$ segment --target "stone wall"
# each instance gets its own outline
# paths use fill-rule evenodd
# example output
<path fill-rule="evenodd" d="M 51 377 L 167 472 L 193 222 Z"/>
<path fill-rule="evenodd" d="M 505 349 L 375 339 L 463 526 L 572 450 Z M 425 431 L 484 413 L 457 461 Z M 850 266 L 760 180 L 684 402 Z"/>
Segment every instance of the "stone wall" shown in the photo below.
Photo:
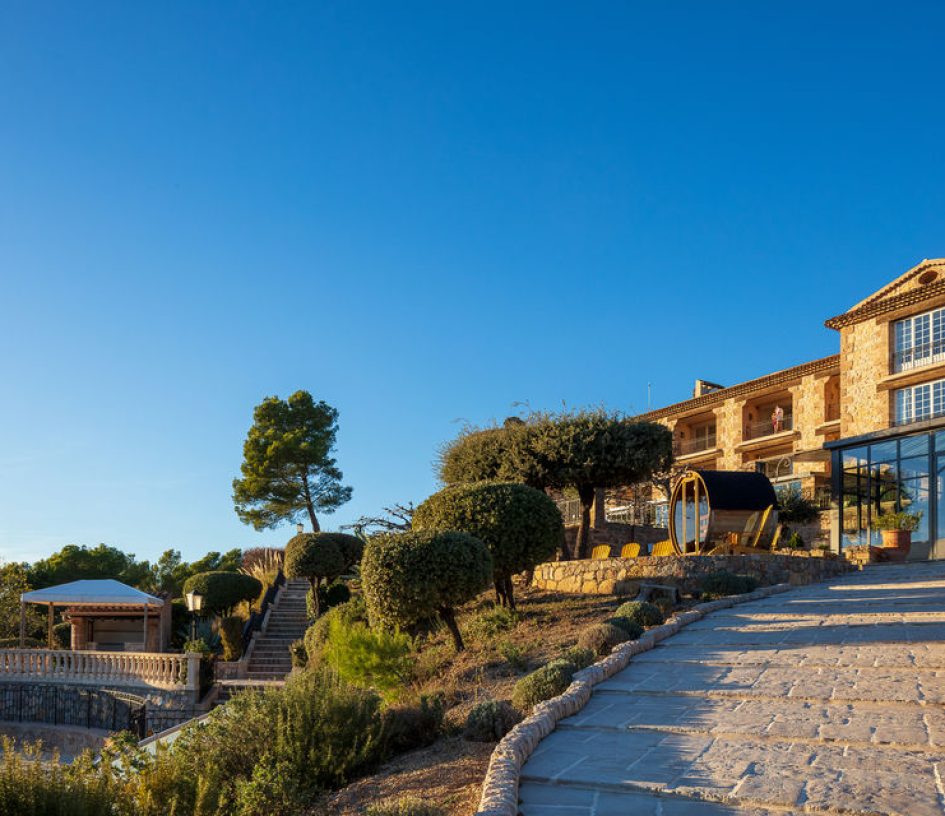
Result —
<path fill-rule="evenodd" d="M 851 437 L 887 428 L 890 423 L 890 391 L 877 389 L 878 382 L 889 373 L 890 344 L 889 339 L 889 323 L 874 318 L 841 328 L 841 437 Z"/>
<path fill-rule="evenodd" d="M 723 570 L 734 573 L 751 575 L 763 586 L 781 583 L 806 584 L 826 579 L 849 571 L 852 567 L 844 560 L 835 558 L 811 557 L 808 552 L 797 554 L 718 555 L 698 556 L 645 557 L 634 559 L 616 558 L 543 563 L 535 567 L 532 585 L 541 589 L 576 594 L 635 594 L 641 581 L 674 584 L 684 593 L 695 593 L 703 576 Z"/>

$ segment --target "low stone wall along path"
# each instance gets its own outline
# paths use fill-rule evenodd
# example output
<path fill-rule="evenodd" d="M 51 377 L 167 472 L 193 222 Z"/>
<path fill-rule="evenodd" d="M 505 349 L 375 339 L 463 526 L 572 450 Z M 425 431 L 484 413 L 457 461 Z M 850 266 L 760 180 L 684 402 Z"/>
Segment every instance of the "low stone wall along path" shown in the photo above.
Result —
<path fill-rule="evenodd" d="M 544 739 L 522 769 L 520 795 L 523 816 L 680 816 L 690 814 L 844 813 L 943 816 L 945 799 L 945 562 L 878 567 L 713 613 L 648 652 L 635 656 L 627 668 L 597 686 L 584 710 L 564 720 Z"/>

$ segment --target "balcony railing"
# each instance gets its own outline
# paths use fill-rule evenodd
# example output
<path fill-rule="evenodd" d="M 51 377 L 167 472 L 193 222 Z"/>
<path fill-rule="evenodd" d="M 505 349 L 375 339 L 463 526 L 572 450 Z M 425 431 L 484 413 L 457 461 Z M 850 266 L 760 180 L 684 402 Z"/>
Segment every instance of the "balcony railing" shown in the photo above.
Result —
<path fill-rule="evenodd" d="M 784 419 L 776 424 L 771 418 L 760 422 L 746 423 L 744 431 L 744 440 L 750 440 L 757 439 L 783 432 L 793 430 L 793 414 L 785 414 Z"/>
<path fill-rule="evenodd" d="M 55 681 L 68 684 L 84 684 L 198 689 L 200 655 L 196 653 L 185 654 L 78 651 L 39 649 L 0 649 L 0 679 L 16 680 Z"/>
<path fill-rule="evenodd" d="M 674 456 L 684 456 L 716 448 L 716 435 L 713 433 L 706 436 L 693 439 L 674 441 Z"/>
<path fill-rule="evenodd" d="M 900 416 L 894 416 L 892 425 L 896 426 L 901 426 L 928 420 L 937 419 L 945 416 L 945 409 L 935 411 L 925 411 L 918 415 Z"/>
<path fill-rule="evenodd" d="M 891 355 L 891 370 L 896 373 L 945 361 L 945 341 L 936 341 L 896 351 Z"/>

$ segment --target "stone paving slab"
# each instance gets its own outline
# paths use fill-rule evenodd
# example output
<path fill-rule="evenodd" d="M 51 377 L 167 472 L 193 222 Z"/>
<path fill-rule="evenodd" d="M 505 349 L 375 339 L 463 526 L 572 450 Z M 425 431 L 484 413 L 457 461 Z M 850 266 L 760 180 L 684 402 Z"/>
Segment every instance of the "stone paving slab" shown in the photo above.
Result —
<path fill-rule="evenodd" d="M 627 668 L 596 687 L 587 706 L 545 738 L 522 769 L 521 812 L 525 816 L 607 816 L 611 814 L 706 814 L 710 816 L 787 813 L 901 814 L 905 816 L 945 816 L 945 608 L 945 563 L 880 567 L 712 614 L 646 653 L 636 656 Z"/>

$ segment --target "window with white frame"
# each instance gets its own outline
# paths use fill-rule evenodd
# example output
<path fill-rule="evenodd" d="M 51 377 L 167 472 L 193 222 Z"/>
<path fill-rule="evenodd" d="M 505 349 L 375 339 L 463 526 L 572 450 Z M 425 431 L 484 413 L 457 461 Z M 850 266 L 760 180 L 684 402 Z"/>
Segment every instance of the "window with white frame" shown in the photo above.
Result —
<path fill-rule="evenodd" d="M 897 372 L 945 360 L 945 308 L 936 310 L 897 321 L 893 324 L 894 342 L 893 369 Z"/>
<path fill-rule="evenodd" d="M 895 424 L 899 425 L 945 415 L 945 380 L 939 380 L 934 382 L 917 385 L 899 389 L 895 392 Z"/>

